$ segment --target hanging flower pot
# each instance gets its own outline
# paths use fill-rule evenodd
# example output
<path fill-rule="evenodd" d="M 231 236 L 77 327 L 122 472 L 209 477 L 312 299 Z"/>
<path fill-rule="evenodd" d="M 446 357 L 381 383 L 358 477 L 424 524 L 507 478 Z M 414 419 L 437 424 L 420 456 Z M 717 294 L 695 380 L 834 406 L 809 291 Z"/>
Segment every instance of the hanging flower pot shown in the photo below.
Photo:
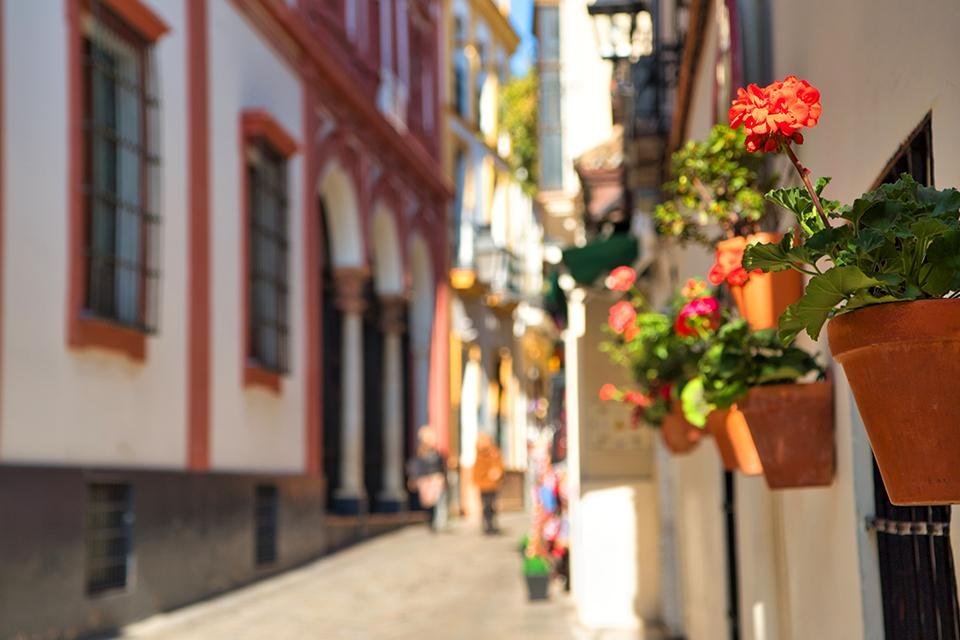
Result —
<path fill-rule="evenodd" d="M 757 449 L 767 484 L 772 489 L 826 486 L 831 484 L 834 476 L 835 460 L 833 406 L 832 386 L 830 382 L 815 382 L 808 384 L 779 384 L 752 388 L 738 406 L 745 419 Z"/>
<path fill-rule="evenodd" d="M 685 419 L 680 408 L 676 407 L 672 412 L 665 417 L 661 427 L 661 436 L 667 449 L 674 454 L 681 454 L 689 452 L 695 448 L 704 434 L 704 430 L 696 427 Z"/>
<path fill-rule="evenodd" d="M 740 471 L 746 475 L 758 475 L 764 471 L 752 437 L 743 415 L 735 405 L 728 410 L 717 410 L 708 415 L 706 429 L 713 437 L 722 460 L 724 468 L 729 471 Z"/>
<path fill-rule="evenodd" d="M 882 304 L 839 315 L 827 324 L 830 349 L 845 371 L 891 501 L 899 505 L 923 505 L 960 503 L 960 440 L 957 429 L 960 419 L 960 395 L 957 391 L 957 382 L 960 378 L 960 299 L 936 299 Z"/>
<path fill-rule="evenodd" d="M 768 273 L 758 271 L 748 272 L 742 267 L 742 258 L 745 248 L 749 245 L 757 243 L 778 243 L 783 238 L 783 233 L 772 233 L 762 232 L 743 237 L 732 238 L 718 242 L 717 249 L 718 265 L 730 262 L 735 267 L 726 278 L 732 296 L 740 314 L 754 330 L 767 329 L 777 327 L 779 317 L 786 308 L 800 298 L 803 292 L 803 277 L 801 273 L 791 270 Z M 729 258 L 721 258 L 726 254 Z"/>

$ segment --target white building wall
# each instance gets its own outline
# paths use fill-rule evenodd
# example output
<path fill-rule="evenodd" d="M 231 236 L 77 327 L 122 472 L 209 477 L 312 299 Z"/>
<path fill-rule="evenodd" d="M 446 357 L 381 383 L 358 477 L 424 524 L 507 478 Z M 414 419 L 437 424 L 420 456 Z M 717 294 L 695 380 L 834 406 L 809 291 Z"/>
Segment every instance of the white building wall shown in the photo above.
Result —
<path fill-rule="evenodd" d="M 569 323 L 565 335 L 567 370 L 568 487 L 571 533 L 571 584 L 579 621 L 589 628 L 641 630 L 656 626 L 661 620 L 660 535 L 659 508 L 653 451 L 655 434 L 651 430 L 632 428 L 629 408 L 622 404 L 600 401 L 598 395 L 602 383 L 610 382 L 619 386 L 629 385 L 629 373 L 614 364 L 597 347 L 604 338 L 600 330 L 613 299 L 609 292 L 594 294 L 578 288 L 569 293 Z"/>
<path fill-rule="evenodd" d="M 816 174 L 834 177 L 826 195 L 848 203 L 871 186 L 890 157 L 928 111 L 932 111 L 935 182 L 940 187 L 960 185 L 960 90 L 951 61 L 960 58 L 960 43 L 953 35 L 960 20 L 960 7 L 953 3 L 918 3 L 907 5 L 889 0 L 855 0 L 841 5 L 823 0 L 816 0 L 802 8 L 779 3 L 772 13 L 774 74 L 777 78 L 792 73 L 809 80 L 821 89 L 824 111 L 817 128 L 807 135 L 799 157 Z M 863 531 L 863 517 L 872 514 L 872 476 L 868 444 L 842 371 L 836 367 L 838 481 L 832 489 L 784 495 L 784 513 L 787 521 L 792 623 L 795 638 L 883 637 L 877 578 L 875 536 Z M 814 47 L 801 34 L 815 33 L 818 41 L 836 43 L 835 47 Z M 830 14 L 829 25 L 812 18 Z M 827 354 L 825 334 L 818 348 Z"/>
<path fill-rule="evenodd" d="M 158 43 L 156 53 L 160 73 L 162 184 L 162 269 L 158 334 L 147 339 L 147 360 L 137 364 L 115 353 L 92 349 L 77 351 L 66 348 L 68 164 L 67 27 L 63 2 L 5 2 L 3 8 L 4 188 L 2 390 L 0 425 L 0 458 L 3 462 L 182 467 L 186 459 L 186 284 L 185 93 L 184 70 L 186 66 L 183 2 L 160 0 L 147 2 L 172 28 Z"/>
<path fill-rule="evenodd" d="M 612 115 L 610 99 L 611 64 L 599 57 L 592 20 L 587 11 L 587 7 L 594 0 L 563 0 L 560 4 L 560 26 L 562 105 L 561 110 L 563 136 L 562 149 L 564 164 L 564 192 L 579 191 L 579 180 L 573 168 L 574 160 L 585 152 L 609 140 L 612 135 Z"/>
<path fill-rule="evenodd" d="M 828 195 L 847 203 L 871 186 L 890 156 L 929 110 L 933 113 L 935 183 L 942 187 L 960 184 L 960 86 L 953 82 L 943 61 L 959 58 L 960 44 L 950 35 L 960 21 L 960 7 L 939 3 L 906 6 L 891 0 L 836 3 L 820 0 L 801 7 L 779 2 L 772 10 L 774 77 L 797 74 L 822 89 L 824 113 L 817 128 L 807 135 L 799 157 L 817 175 L 833 176 Z M 873 490 L 869 447 L 842 371 L 835 366 L 837 474 L 831 488 L 769 492 L 759 478 L 737 478 L 741 623 L 745 638 L 766 638 L 839 640 L 883 637 L 875 537 L 863 530 L 863 518 L 872 513 Z M 722 526 L 714 497 L 691 508 L 688 485 L 702 476 L 702 470 L 678 458 L 671 466 L 676 471 L 678 529 L 683 532 L 699 524 L 712 530 Z M 705 42 L 703 60 L 695 86 L 687 137 L 704 137 L 711 122 L 712 53 L 716 36 L 711 27 Z M 695 587 L 703 578 L 703 557 L 714 544 L 681 533 L 681 560 L 687 604 L 703 594 Z M 715 637 L 713 629 L 724 622 L 722 610 L 692 612 L 687 608 L 687 633 L 692 640 Z M 688 251 L 676 259 L 680 278 L 704 274 L 710 255 Z M 825 334 L 819 345 L 806 345 L 828 356 Z M 813 46 L 811 36 L 832 46 Z M 694 456 L 703 456 L 703 444 Z"/>
<path fill-rule="evenodd" d="M 303 210 L 303 152 L 293 155 L 288 164 L 288 226 L 291 240 L 289 258 L 289 374 L 283 377 L 281 394 L 256 387 L 242 386 L 244 359 L 243 294 L 247 276 L 242 261 L 243 221 L 241 183 L 242 154 L 239 126 L 240 115 L 244 109 L 265 109 L 296 139 L 303 144 L 302 86 L 296 72 L 228 0 L 209 0 L 210 104 L 212 283 L 212 306 L 211 467 L 220 470 L 234 469 L 300 472 L 304 467 L 304 316 L 302 304 L 304 298 L 303 265 L 305 240 L 301 235 Z"/>

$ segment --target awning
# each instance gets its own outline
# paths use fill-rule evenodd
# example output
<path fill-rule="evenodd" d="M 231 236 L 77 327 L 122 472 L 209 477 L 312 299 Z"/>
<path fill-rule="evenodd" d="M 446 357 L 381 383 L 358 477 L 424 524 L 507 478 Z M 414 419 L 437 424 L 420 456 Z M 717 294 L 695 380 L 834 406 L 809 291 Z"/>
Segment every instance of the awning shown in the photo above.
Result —
<path fill-rule="evenodd" d="M 605 238 L 596 239 L 584 246 L 565 249 L 563 253 L 563 263 L 579 285 L 591 285 L 602 275 L 619 266 L 633 264 L 639 256 L 639 245 L 636 237 L 628 233 L 618 233 Z"/>

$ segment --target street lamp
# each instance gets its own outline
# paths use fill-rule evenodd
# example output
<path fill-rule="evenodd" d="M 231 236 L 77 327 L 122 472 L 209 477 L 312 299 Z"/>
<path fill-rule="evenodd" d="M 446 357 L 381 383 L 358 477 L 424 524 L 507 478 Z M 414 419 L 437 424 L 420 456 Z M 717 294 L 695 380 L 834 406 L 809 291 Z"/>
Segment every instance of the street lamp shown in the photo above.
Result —
<path fill-rule="evenodd" d="M 616 61 L 628 59 L 635 63 L 641 56 L 650 54 L 652 50 L 652 24 L 649 11 L 643 0 L 597 0 L 588 7 L 588 12 L 593 18 L 594 29 L 600 54 L 606 60 Z"/>

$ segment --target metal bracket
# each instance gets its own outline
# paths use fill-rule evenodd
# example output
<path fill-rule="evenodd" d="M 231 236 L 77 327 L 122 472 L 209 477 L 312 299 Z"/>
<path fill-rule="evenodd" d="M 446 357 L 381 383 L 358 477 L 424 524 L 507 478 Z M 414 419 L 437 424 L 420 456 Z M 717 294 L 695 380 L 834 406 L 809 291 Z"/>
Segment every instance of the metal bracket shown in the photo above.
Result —
<path fill-rule="evenodd" d="M 866 530 L 889 535 L 908 536 L 949 536 L 949 523 L 918 521 L 900 521 L 868 516 L 865 520 Z"/>

